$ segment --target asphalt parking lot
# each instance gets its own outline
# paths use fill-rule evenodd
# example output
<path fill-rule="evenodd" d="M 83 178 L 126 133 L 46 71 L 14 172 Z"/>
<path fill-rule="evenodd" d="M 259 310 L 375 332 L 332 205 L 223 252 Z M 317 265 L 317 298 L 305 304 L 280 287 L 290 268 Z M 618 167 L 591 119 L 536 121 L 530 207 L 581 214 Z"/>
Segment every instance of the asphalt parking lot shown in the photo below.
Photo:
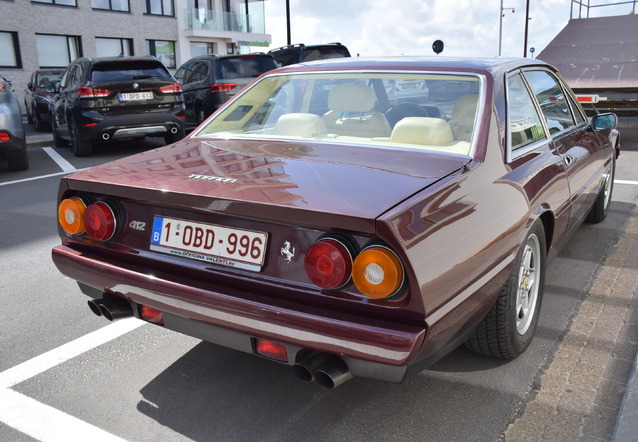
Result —
<path fill-rule="evenodd" d="M 75 284 L 59 274 L 50 262 L 50 248 L 57 243 L 54 202 L 58 177 L 73 171 L 163 144 L 158 140 L 99 149 L 94 157 L 75 159 L 69 149 L 53 148 L 49 134 L 38 134 L 29 130 L 31 168 L 23 173 L 10 173 L 0 163 L 0 219 L 4 232 L 0 240 L 3 308 L 0 317 L 0 440 L 495 440 L 637 440 L 638 381 L 635 370 L 638 335 L 638 139 L 635 132 L 624 133 L 610 216 L 601 225 L 583 225 L 548 270 L 546 295 L 538 334 L 528 352 L 509 363 L 478 357 L 461 348 L 405 384 L 396 385 L 356 379 L 330 392 L 296 380 L 289 369 L 129 319 L 110 324 L 92 315 Z"/>

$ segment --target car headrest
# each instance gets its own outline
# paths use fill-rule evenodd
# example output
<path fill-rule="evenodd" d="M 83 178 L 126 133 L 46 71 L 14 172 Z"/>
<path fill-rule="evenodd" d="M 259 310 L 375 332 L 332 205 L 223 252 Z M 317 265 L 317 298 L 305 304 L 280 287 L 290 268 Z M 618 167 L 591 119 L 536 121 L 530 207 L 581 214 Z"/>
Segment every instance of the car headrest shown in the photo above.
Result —
<path fill-rule="evenodd" d="M 452 131 L 448 123 L 444 120 L 436 118 L 424 117 L 406 117 L 397 122 L 391 134 L 390 141 L 398 143 L 438 146 L 444 146 L 450 144 L 453 140 L 453 136 Z"/>
<path fill-rule="evenodd" d="M 330 110 L 345 112 L 366 112 L 372 110 L 375 104 L 375 99 L 374 94 L 371 88 L 363 84 L 357 83 L 345 83 L 338 84 L 331 89 L 328 99 L 328 106 Z"/>
<path fill-rule="evenodd" d="M 327 132 L 326 125 L 321 117 L 315 114 L 305 113 L 291 113 L 280 116 L 275 126 L 275 133 L 281 135 L 308 137 L 313 137 L 324 136 Z"/>

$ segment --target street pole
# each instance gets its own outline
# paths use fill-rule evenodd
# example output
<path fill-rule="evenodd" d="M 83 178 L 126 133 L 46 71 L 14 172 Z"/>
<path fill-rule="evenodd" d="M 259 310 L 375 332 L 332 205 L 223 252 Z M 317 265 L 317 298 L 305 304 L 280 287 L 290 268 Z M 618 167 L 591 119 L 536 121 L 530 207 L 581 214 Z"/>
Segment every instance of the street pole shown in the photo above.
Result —
<path fill-rule="evenodd" d="M 500 1 L 499 20 L 499 43 L 498 56 L 501 56 L 502 40 L 502 33 L 503 19 L 504 15 L 503 12 L 505 9 L 509 10 L 513 13 L 515 12 L 515 8 L 504 8 L 503 5 L 503 0 Z"/>
<path fill-rule="evenodd" d="M 526 7 L 525 26 L 524 45 L 523 58 L 527 57 L 527 53 L 528 35 L 529 14 L 529 0 L 527 0 L 526 3 Z"/>
<path fill-rule="evenodd" d="M 291 45 L 291 35 L 290 16 L 290 9 L 289 0 L 286 0 L 286 10 L 287 30 L 287 45 Z"/>

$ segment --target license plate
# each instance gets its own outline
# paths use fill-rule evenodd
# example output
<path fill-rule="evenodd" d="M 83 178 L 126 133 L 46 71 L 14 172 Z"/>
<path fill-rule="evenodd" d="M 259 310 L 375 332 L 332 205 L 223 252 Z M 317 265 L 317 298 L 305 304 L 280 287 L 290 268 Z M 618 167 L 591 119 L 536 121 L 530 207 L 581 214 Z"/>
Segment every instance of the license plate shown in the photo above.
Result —
<path fill-rule="evenodd" d="M 153 225 L 150 249 L 158 252 L 239 268 L 255 271 L 260 271 L 265 259 L 268 234 L 263 232 L 254 231 L 160 216 L 155 216 Z"/>
<path fill-rule="evenodd" d="M 140 101 L 149 100 L 153 99 L 153 93 L 151 92 L 134 92 L 132 93 L 120 93 L 119 96 L 120 101 Z"/>

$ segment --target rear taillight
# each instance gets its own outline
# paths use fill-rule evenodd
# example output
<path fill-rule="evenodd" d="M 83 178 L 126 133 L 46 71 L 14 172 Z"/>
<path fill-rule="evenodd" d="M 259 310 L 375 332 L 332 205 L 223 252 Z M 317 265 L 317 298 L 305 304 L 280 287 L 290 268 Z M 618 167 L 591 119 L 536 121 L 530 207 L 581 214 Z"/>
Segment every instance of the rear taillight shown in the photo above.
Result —
<path fill-rule="evenodd" d="M 182 89 L 181 86 L 179 82 L 175 82 L 172 84 L 163 86 L 159 88 L 160 93 L 169 94 L 173 93 L 176 94 L 182 93 Z"/>
<path fill-rule="evenodd" d="M 396 254 L 386 247 L 382 246 L 372 246 L 363 250 L 354 260 L 352 277 L 355 285 L 361 293 L 371 298 L 377 299 L 384 298 L 391 296 L 397 292 L 403 283 L 404 277 L 404 272 L 400 261 Z"/>
<path fill-rule="evenodd" d="M 105 89 L 99 89 L 85 86 L 78 88 L 78 94 L 80 98 L 88 98 L 86 99 L 95 98 L 101 98 L 108 97 L 113 91 Z"/>
<path fill-rule="evenodd" d="M 58 219 L 63 230 L 69 234 L 80 234 L 85 231 L 84 222 L 84 214 L 86 207 L 85 203 L 79 198 L 74 197 L 63 200 L 58 207 Z"/>
<path fill-rule="evenodd" d="M 10 134 L 4 131 L 0 131 L 0 142 L 4 142 L 12 140 Z"/>
<path fill-rule="evenodd" d="M 350 278 L 352 270 L 352 257 L 347 247 L 343 244 L 335 239 L 328 238 L 319 240 L 310 247 L 305 256 L 304 265 L 307 275 L 314 284 L 325 289 L 332 289 L 340 287 L 346 283 Z"/>
<path fill-rule="evenodd" d="M 209 90 L 211 92 L 219 93 L 224 92 L 228 92 L 237 87 L 239 85 L 236 83 L 220 83 L 216 84 L 211 84 Z"/>
<path fill-rule="evenodd" d="M 95 240 L 106 241 L 112 238 L 116 230 L 117 226 L 115 213 L 111 206 L 104 202 L 100 201 L 86 207 L 83 218 L 85 230 L 88 236 Z"/>

